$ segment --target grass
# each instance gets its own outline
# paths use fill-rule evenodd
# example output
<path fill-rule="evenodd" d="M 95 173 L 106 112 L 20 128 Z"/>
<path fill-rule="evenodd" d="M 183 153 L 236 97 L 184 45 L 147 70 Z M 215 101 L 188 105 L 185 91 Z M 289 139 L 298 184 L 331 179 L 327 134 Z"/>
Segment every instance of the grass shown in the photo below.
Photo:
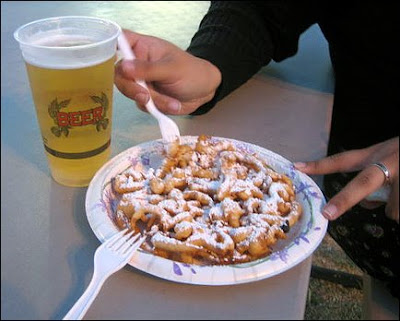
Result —
<path fill-rule="evenodd" d="M 363 295 L 360 289 L 345 287 L 339 284 L 315 278 L 310 278 L 310 282 L 308 296 L 306 304 L 305 316 L 305 320 L 362 320 L 362 301 Z M 362 277 L 362 272 L 348 257 L 332 238 L 327 234 L 321 244 L 313 255 L 313 265 L 335 270 L 341 271 L 357 275 Z"/>
<path fill-rule="evenodd" d="M 362 290 L 347 288 L 337 284 L 327 281 L 315 279 L 311 278 L 310 281 L 309 291 L 306 305 L 305 320 L 362 320 Z"/>

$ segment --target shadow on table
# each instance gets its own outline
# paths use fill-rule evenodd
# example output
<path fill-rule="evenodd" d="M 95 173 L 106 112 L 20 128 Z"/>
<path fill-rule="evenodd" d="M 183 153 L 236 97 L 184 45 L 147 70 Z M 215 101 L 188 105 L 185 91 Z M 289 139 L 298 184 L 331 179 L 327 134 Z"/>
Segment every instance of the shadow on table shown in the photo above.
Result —
<path fill-rule="evenodd" d="M 35 310 L 32 304 L 30 304 L 28 298 L 24 294 L 23 289 L 18 289 L 2 279 L 1 284 L 1 293 L 7 293 L 7 300 L 3 299 L 3 295 L 1 301 L 1 318 L 3 321 L 6 317 L 3 318 L 3 316 L 10 316 L 12 315 L 14 319 L 23 319 L 28 318 L 32 320 L 39 319 L 38 313 Z M 21 309 L 21 305 L 25 306 Z"/>
<path fill-rule="evenodd" d="M 64 316 L 84 292 L 88 284 L 93 272 L 93 260 L 94 254 L 99 242 L 92 231 L 86 218 L 85 206 L 86 188 L 73 188 L 60 185 L 53 180 L 52 182 L 50 200 L 50 213 L 59 213 L 50 217 L 49 254 L 50 264 L 51 268 L 49 278 L 54 284 L 49 286 L 58 287 L 52 293 L 58 290 L 67 294 L 53 299 L 55 308 L 53 313 L 50 318 L 53 319 L 62 319 Z"/>
<path fill-rule="evenodd" d="M 20 157 L 36 166 L 41 171 L 45 173 L 49 172 L 48 168 L 41 136 L 34 110 L 33 102 L 30 98 L 8 95 L 2 92 L 1 105 L 2 103 L 1 122 L 1 143 L 9 147 Z M 10 106 L 13 108 L 7 108 L 2 106 Z M 25 108 L 19 108 L 19 106 L 23 106 Z"/>

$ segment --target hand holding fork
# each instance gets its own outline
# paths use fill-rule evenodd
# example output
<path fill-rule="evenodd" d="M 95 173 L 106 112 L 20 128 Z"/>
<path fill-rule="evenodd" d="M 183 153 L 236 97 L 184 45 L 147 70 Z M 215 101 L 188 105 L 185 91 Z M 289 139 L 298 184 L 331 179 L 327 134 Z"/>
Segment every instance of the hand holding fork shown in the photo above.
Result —
<path fill-rule="evenodd" d="M 173 143 L 180 140 L 180 134 L 179 129 L 175 122 L 170 118 L 165 115 L 158 110 L 153 101 L 150 95 L 148 96 L 150 97 L 146 105 L 146 107 L 150 114 L 154 116 L 158 121 L 160 129 L 164 142 L 169 143 Z M 136 59 L 135 55 L 123 33 L 122 32 L 118 39 L 118 45 L 123 55 L 125 60 L 132 60 Z M 145 81 L 141 80 L 136 80 L 136 83 L 143 87 L 149 91 Z"/>

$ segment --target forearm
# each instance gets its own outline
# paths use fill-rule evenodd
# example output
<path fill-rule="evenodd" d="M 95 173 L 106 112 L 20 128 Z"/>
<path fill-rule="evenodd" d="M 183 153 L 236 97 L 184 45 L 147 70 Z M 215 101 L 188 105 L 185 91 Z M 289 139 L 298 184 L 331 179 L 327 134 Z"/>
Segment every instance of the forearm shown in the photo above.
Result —
<path fill-rule="evenodd" d="M 197 32 L 194 36 L 187 51 L 198 57 L 209 61 L 221 71 L 222 81 L 213 99 L 198 109 L 194 114 L 201 114 L 206 112 L 210 109 L 220 100 L 247 81 L 272 59 L 276 61 L 280 61 L 297 53 L 299 35 L 315 21 L 316 12 L 312 8 L 312 1 L 280 1 L 244 1 L 212 1 L 209 11 L 203 19 Z"/>
<path fill-rule="evenodd" d="M 194 36 L 187 51 L 198 57 L 202 58 L 209 61 L 219 69 L 222 75 L 222 82 L 218 89 L 216 94 L 211 101 L 197 110 L 194 114 L 201 114 L 206 112 L 213 107 L 215 103 L 223 98 L 244 83 L 256 73 L 259 69 L 270 61 L 272 53 L 271 40 L 268 33 L 258 15 L 254 6 L 251 6 L 244 2 L 236 2 L 225 1 L 223 2 L 213 2 L 210 7 L 209 11 L 203 19 L 197 32 Z"/>

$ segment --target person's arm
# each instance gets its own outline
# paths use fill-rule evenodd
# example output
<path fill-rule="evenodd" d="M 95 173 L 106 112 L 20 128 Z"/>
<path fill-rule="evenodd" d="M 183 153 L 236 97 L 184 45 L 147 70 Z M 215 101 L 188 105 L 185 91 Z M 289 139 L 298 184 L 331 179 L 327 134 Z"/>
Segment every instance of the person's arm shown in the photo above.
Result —
<path fill-rule="evenodd" d="M 317 10 L 313 1 L 288 1 L 276 0 L 274 1 L 212 1 L 208 12 L 203 19 L 187 50 L 187 51 L 195 56 L 209 61 L 219 69 L 222 75 L 222 81 L 213 99 L 196 110 L 193 114 L 202 114 L 208 111 L 220 100 L 243 84 L 272 60 L 279 62 L 297 53 L 299 37 L 306 29 L 316 22 Z"/>
<path fill-rule="evenodd" d="M 165 113 L 178 115 L 189 114 L 199 114 L 209 111 L 217 102 L 244 83 L 271 60 L 280 61 L 296 53 L 300 34 L 316 21 L 316 11 L 311 1 L 288 1 L 276 0 L 260 2 L 241 1 L 212 2 L 209 11 L 204 18 L 187 51 L 181 49 L 165 40 L 125 30 L 125 35 L 137 58 L 133 61 L 121 61 L 116 65 L 115 82 L 119 90 L 126 96 L 136 101 L 139 108 L 145 111 L 145 105 L 149 98 L 149 93 L 143 88 L 135 83 L 136 78 L 147 82 L 151 96 L 159 109 Z"/>

